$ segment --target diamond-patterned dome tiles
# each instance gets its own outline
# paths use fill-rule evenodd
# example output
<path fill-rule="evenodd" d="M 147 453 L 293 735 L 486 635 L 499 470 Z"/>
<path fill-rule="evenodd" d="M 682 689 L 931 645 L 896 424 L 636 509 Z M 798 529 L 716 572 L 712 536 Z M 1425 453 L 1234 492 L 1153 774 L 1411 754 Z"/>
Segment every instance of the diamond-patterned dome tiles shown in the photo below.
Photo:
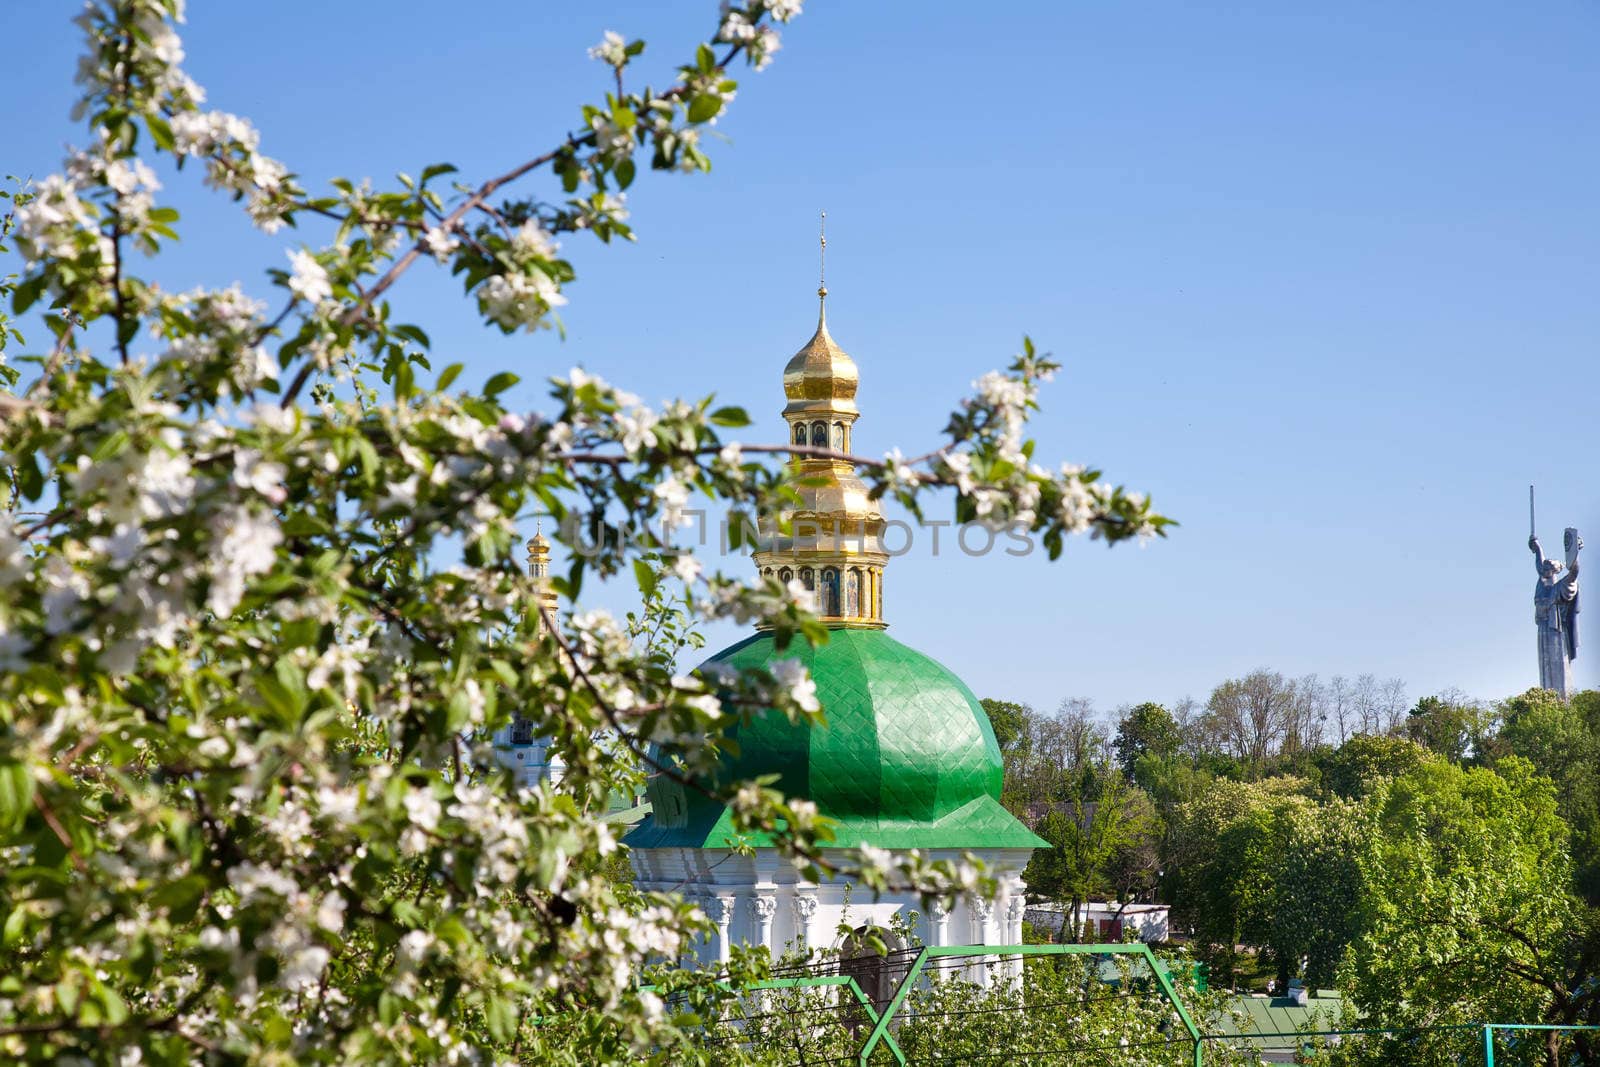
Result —
<path fill-rule="evenodd" d="M 793 724 L 773 711 L 738 729 L 739 756 L 726 762 L 726 774 L 734 780 L 776 772 L 786 793 L 814 800 L 822 813 L 839 821 L 836 847 L 870 844 L 887 848 L 1035 848 L 1043 843 L 1000 806 L 1002 760 L 987 717 L 971 691 L 946 667 L 875 629 L 834 629 L 827 644 L 813 650 L 797 642 L 780 654 L 767 634 L 756 635 L 717 654 L 711 660 L 741 668 L 758 667 L 791 655 L 808 664 L 827 720 L 825 727 Z M 652 813 L 626 839 L 632 847 L 726 847 L 730 826 L 727 812 L 702 796 L 660 779 L 651 782 Z"/>

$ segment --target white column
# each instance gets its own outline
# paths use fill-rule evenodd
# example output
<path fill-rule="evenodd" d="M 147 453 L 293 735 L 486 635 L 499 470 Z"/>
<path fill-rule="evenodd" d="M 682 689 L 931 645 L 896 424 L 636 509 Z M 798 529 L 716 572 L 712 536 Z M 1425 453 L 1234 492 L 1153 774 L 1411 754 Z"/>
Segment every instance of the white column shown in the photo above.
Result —
<path fill-rule="evenodd" d="M 1005 936 L 1003 940 L 1008 944 L 1021 944 L 1023 939 L 1022 926 L 1026 909 L 1026 899 L 1020 891 L 1013 889 L 1007 908 L 1007 920 Z"/>
<path fill-rule="evenodd" d="M 817 947 L 813 923 L 819 907 L 819 901 L 812 890 L 796 890 L 792 905 L 794 911 L 797 937 L 806 951 Z"/>
<path fill-rule="evenodd" d="M 1023 944 L 1022 925 L 1027 903 L 1020 886 L 1012 885 L 1006 912 L 1006 932 L 1002 939 L 1006 944 L 1017 945 Z M 1023 956 L 1012 956 L 1006 958 L 998 969 L 1009 978 L 1016 978 L 1022 975 Z"/>
<path fill-rule="evenodd" d="M 994 902 L 987 898 L 974 896 L 971 901 L 972 929 L 972 944 L 986 945 L 996 943 L 992 937 L 992 921 L 994 913 Z"/>
<path fill-rule="evenodd" d="M 993 928 L 994 906 L 993 901 L 985 897 L 973 896 L 969 905 L 971 917 L 972 943 L 976 945 L 987 945 L 995 943 L 992 933 Z M 970 970 L 971 979 L 981 985 L 987 986 L 991 984 L 994 977 L 993 970 L 996 957 L 988 956 L 974 957 L 974 962 Z"/>
<path fill-rule="evenodd" d="M 939 899 L 934 899 L 930 904 L 928 910 L 928 920 L 930 927 L 930 937 L 929 944 L 934 947 L 943 946 L 949 944 L 948 931 L 948 924 L 950 909 Z"/>
<path fill-rule="evenodd" d="M 716 927 L 712 949 L 718 965 L 726 965 L 730 956 L 730 927 L 734 912 L 734 897 L 729 895 L 716 895 L 705 898 L 704 909 Z"/>
<path fill-rule="evenodd" d="M 758 892 L 752 899 L 755 938 L 753 943 L 766 946 L 775 958 L 778 954 L 777 947 L 773 943 L 773 935 L 772 928 L 777 909 L 777 899 L 773 892 Z"/>

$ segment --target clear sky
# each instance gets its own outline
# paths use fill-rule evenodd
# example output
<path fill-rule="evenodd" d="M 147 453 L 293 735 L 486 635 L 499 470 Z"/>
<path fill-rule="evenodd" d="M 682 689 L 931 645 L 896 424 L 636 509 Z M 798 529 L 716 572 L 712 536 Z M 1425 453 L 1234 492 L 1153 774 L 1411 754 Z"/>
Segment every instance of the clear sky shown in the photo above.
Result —
<path fill-rule="evenodd" d="M 1025 331 L 1066 363 L 1036 426 L 1041 458 L 1097 464 L 1184 524 L 1165 542 L 1113 550 L 1078 540 L 1058 562 L 917 548 L 889 567 L 884 605 L 894 636 L 945 661 L 980 693 L 1051 706 L 1067 695 L 1117 703 L 1205 696 L 1217 681 L 1254 668 L 1404 677 L 1414 697 L 1451 686 L 1491 699 L 1537 683 L 1525 495 L 1536 481 L 1545 550 L 1557 555 L 1563 525 L 1585 528 L 1600 576 L 1596 259 L 1600 162 L 1600 8 L 1591 3 L 1175 3 L 851 4 L 811 0 L 768 72 L 744 75 L 708 176 L 643 175 L 630 196 L 639 243 L 615 249 L 569 239 L 580 281 L 569 290 L 567 340 L 485 331 L 443 272 L 422 271 L 396 290 L 404 315 L 431 330 L 439 364 L 461 358 L 479 380 L 506 368 L 524 376 L 513 402 L 540 407 L 542 377 L 579 363 L 653 400 L 714 392 L 757 413 L 761 437 L 780 440 L 781 366 L 814 327 L 816 211 L 829 211 L 830 327 L 862 369 L 857 449 L 922 451 L 974 377 L 1008 360 Z M 332 175 L 378 179 L 445 159 L 477 178 L 544 150 L 606 86 L 606 71 L 584 54 L 607 28 L 651 42 L 637 73 L 661 85 L 716 18 L 711 0 L 568 4 L 511 2 L 348 4 L 192 4 L 187 65 L 217 106 L 254 119 L 264 148 L 315 187 Z M 68 120 L 77 38 L 71 3 L 7 4 L 0 171 L 38 176 L 58 169 L 63 143 L 84 137 Z M 170 183 L 165 199 L 185 212 L 184 247 L 161 262 L 164 285 L 261 283 L 297 235 L 261 236 L 189 173 Z M 1600 607 L 1577 665 L 1580 684 L 1600 686 Z"/>

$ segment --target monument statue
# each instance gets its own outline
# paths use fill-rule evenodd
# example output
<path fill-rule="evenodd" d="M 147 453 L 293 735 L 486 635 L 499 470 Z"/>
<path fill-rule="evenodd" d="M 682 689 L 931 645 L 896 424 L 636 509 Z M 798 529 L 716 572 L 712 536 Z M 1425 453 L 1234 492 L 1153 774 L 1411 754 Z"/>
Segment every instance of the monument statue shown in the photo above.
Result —
<path fill-rule="evenodd" d="M 1577 617 L 1579 609 L 1578 556 L 1583 544 L 1577 529 L 1568 527 L 1564 532 L 1565 563 L 1544 557 L 1538 538 L 1531 530 L 1528 544 L 1535 557 L 1538 580 L 1535 590 L 1535 616 L 1538 638 L 1540 687 L 1557 692 L 1564 701 L 1569 697 L 1571 686 L 1571 663 L 1576 657 L 1578 648 Z M 1532 490 L 1530 486 L 1530 527 L 1532 523 Z"/>

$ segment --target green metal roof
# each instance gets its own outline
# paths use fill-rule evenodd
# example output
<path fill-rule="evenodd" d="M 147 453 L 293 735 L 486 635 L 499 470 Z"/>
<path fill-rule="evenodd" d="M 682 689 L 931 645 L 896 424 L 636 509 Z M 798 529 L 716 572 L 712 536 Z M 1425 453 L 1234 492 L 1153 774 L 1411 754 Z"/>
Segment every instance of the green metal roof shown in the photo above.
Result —
<path fill-rule="evenodd" d="M 1294 1037 L 1269 1037 L 1264 1035 L 1293 1033 L 1302 1029 L 1332 1029 L 1340 1025 L 1343 1002 L 1340 994 L 1331 990 L 1318 990 L 1309 998 L 1307 1006 L 1300 1006 L 1292 997 L 1277 997 L 1235 996 L 1228 999 L 1228 1007 L 1243 1010 L 1249 1018 L 1243 1029 L 1235 1025 L 1231 1016 L 1223 1015 L 1211 1020 L 1212 1032 L 1239 1036 L 1258 1049 L 1293 1048 L 1300 1042 Z"/>
<path fill-rule="evenodd" d="M 1003 765 L 988 719 L 972 692 L 948 669 L 875 629 L 833 629 L 826 644 L 812 648 L 797 640 L 780 654 L 770 635 L 758 634 L 713 656 L 711 662 L 738 668 L 762 667 L 789 656 L 805 662 L 816 684 L 827 725 L 793 724 L 776 711 L 760 715 L 734 732 L 740 755 L 725 760 L 719 780 L 729 781 L 776 773 L 786 794 L 814 800 L 821 813 L 839 821 L 832 847 L 848 848 L 866 844 L 887 848 L 1034 848 L 1046 845 L 999 804 Z M 728 847 L 733 836 L 730 814 L 719 803 L 658 776 L 649 787 L 652 812 L 624 838 L 630 847 Z M 749 841 L 758 846 L 770 843 L 763 835 Z"/>

